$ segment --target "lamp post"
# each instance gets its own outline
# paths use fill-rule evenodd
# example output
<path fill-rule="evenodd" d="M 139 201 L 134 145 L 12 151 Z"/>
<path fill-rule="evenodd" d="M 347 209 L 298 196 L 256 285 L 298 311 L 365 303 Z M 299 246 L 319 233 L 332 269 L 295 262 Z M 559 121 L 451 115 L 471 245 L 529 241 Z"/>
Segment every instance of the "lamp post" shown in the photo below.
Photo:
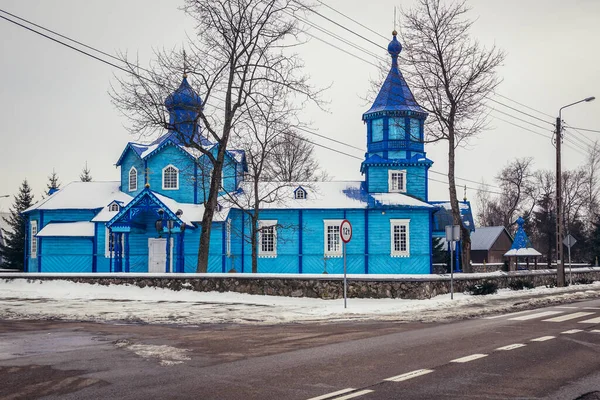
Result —
<path fill-rule="evenodd" d="M 561 287 L 565 285 L 565 278 L 562 237 L 564 220 L 562 209 L 562 188 L 561 165 L 561 153 L 562 131 L 562 110 L 577 104 L 584 102 L 589 102 L 596 99 L 592 96 L 564 106 L 559 109 L 559 115 L 556 120 L 556 129 L 555 133 L 556 143 L 556 222 L 556 239 L 557 261 L 557 286 Z"/>

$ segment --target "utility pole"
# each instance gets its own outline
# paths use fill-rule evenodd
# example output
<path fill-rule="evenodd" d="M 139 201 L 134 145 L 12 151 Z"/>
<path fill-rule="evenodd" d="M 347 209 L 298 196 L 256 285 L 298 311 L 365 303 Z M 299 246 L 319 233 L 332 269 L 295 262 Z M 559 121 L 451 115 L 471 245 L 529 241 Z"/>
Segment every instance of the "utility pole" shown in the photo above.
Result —
<path fill-rule="evenodd" d="M 557 226 L 556 231 L 556 244 L 557 266 L 557 286 L 561 287 L 565 286 L 564 262 L 563 258 L 562 231 L 563 233 L 562 194 L 561 161 L 562 128 L 561 123 L 561 117 L 559 116 L 556 120 L 556 181 L 556 222 Z"/>

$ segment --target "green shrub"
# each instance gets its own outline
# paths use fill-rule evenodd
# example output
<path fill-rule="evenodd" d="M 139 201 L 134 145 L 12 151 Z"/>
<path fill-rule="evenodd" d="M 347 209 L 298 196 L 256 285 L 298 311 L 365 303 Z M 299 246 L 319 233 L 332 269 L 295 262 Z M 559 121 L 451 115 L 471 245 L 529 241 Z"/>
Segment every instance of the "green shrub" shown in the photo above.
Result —
<path fill-rule="evenodd" d="M 521 279 L 517 279 L 510 282 L 509 281 L 508 287 L 512 290 L 517 290 L 530 289 L 534 288 L 534 286 L 533 282 L 526 280 Z"/>
<path fill-rule="evenodd" d="M 594 280 L 590 278 L 586 277 L 581 277 L 577 279 L 572 283 L 577 284 L 590 284 L 594 282 Z"/>
<path fill-rule="evenodd" d="M 496 283 L 492 281 L 485 281 L 480 284 L 469 285 L 466 289 L 467 292 L 472 295 L 486 295 L 493 294 L 497 293 L 498 287 Z"/>

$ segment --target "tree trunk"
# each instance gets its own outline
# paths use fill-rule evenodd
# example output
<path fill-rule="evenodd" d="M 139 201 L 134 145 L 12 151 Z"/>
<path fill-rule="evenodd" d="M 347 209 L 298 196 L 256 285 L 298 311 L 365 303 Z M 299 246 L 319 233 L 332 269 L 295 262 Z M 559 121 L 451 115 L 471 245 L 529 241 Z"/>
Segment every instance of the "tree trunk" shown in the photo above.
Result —
<path fill-rule="evenodd" d="M 455 179 L 455 149 L 454 132 L 450 132 L 449 136 L 448 169 L 448 175 L 450 199 L 454 224 L 459 225 L 461 231 L 462 253 L 462 268 L 464 272 L 471 272 L 470 257 L 471 242 L 469 230 L 463 224 L 457 197 Z"/>

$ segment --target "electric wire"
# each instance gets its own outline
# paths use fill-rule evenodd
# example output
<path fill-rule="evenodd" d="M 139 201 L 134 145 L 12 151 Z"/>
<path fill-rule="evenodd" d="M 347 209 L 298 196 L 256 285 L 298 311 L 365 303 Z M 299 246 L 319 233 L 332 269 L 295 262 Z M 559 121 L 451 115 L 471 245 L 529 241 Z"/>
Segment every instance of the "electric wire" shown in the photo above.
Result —
<path fill-rule="evenodd" d="M 320 0 L 317 0 L 319 3 L 337 13 L 360 26 L 365 29 L 378 36 L 384 39 L 384 40 L 388 40 L 389 38 L 377 32 L 356 20 L 352 18 L 331 6 Z"/>

